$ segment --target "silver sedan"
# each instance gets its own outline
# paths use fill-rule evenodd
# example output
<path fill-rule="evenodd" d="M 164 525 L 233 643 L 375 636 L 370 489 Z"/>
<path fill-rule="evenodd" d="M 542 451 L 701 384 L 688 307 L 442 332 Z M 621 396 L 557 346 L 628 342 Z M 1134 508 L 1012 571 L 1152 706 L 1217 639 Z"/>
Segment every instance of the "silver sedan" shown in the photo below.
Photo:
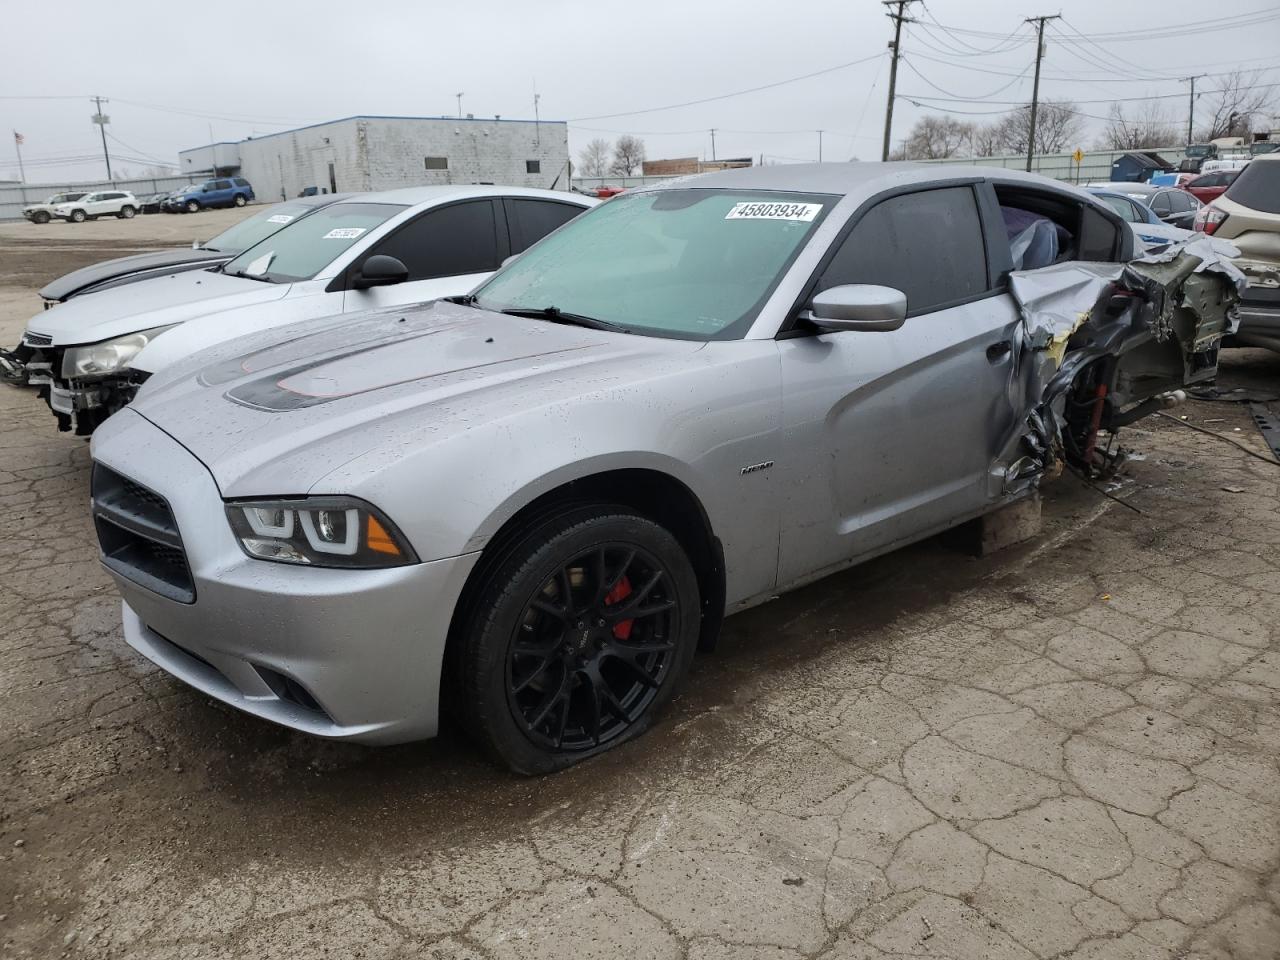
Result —
<path fill-rule="evenodd" d="M 1230 281 L 1202 270 L 1196 282 L 1220 284 L 1217 316 L 1150 308 L 1162 294 L 1126 267 L 1134 240 L 1121 219 L 1083 193 L 1038 177 L 987 168 L 837 164 L 748 169 L 688 179 L 619 196 L 551 234 L 466 297 L 277 329 L 222 345 L 154 376 L 131 407 L 109 419 L 94 437 L 94 512 L 104 560 L 124 597 L 124 634 L 136 649 L 188 684 L 259 717 L 322 736 L 385 744 L 433 736 L 443 701 L 493 756 L 522 773 L 553 771 L 640 733 L 678 688 L 697 647 L 711 647 L 724 615 L 1029 495 L 1060 455 L 1082 471 L 1106 470 L 1108 453 L 1096 436 L 1140 414 L 1156 394 L 1212 374 L 1218 340 L 1230 327 Z M 1191 274 L 1177 260 L 1168 267 L 1167 292 Z M 1138 344 L 1141 369 L 1128 370 L 1123 358 Z"/>

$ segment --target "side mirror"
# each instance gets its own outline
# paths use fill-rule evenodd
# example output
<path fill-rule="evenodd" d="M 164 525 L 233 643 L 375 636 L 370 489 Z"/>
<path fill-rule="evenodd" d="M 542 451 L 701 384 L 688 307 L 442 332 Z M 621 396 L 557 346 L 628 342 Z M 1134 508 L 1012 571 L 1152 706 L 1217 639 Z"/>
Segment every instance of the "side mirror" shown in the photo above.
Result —
<path fill-rule="evenodd" d="M 350 287 L 356 290 L 379 286 L 393 285 L 406 281 L 409 276 L 409 271 L 403 262 L 396 258 L 387 255 L 377 254 L 367 258 L 361 265 L 351 281 Z"/>
<path fill-rule="evenodd" d="M 825 331 L 859 330 L 868 331 L 890 331 L 900 328 L 906 319 L 907 307 L 906 295 L 902 291 L 886 286 L 863 284 L 847 284 L 829 288 L 814 296 L 807 319 Z"/>

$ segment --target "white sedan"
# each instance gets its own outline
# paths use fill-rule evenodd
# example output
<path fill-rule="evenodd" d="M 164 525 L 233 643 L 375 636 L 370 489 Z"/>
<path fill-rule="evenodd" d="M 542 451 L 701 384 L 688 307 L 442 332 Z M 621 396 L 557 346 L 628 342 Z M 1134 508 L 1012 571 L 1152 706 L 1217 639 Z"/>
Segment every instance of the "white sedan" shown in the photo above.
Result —
<path fill-rule="evenodd" d="M 40 387 L 62 429 L 88 435 L 106 417 L 127 403 L 144 377 L 207 346 L 270 327 L 375 308 L 422 302 L 468 292 L 508 259 L 599 201 L 576 194 L 495 186 L 433 186 L 357 195 L 297 220 L 218 268 L 175 273 L 63 303 L 30 319 L 22 343 L 35 352 L 27 366 L 30 382 Z"/>

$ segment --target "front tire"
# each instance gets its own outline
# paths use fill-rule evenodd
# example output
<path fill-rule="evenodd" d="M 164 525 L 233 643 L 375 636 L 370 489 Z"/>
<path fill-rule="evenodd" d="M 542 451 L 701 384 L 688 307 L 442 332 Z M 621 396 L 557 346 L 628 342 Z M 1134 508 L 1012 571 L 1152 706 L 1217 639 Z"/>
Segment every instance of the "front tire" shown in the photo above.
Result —
<path fill-rule="evenodd" d="M 621 507 L 600 505 L 573 508 L 534 527 L 505 554 L 482 583 L 461 636 L 461 715 L 467 730 L 494 758 L 518 773 L 533 775 L 559 770 L 640 735 L 675 693 L 694 655 L 700 624 L 700 603 L 696 576 L 687 555 L 670 531 Z"/>
<path fill-rule="evenodd" d="M 32 222 L 38 224 L 46 224 L 50 222 L 51 217 L 46 211 L 38 211 L 32 215 Z"/>
<path fill-rule="evenodd" d="M 191 200 L 186 202 L 185 207 L 186 212 L 191 213 L 197 213 L 201 208 L 199 203 L 193 200 Z"/>
<path fill-rule="evenodd" d="M 234 200 L 234 207 L 243 207 L 247 204 L 247 200 L 245 196 L 241 194 L 236 194 Z"/>
<path fill-rule="evenodd" d="M 121 210 L 118 215 L 120 219 L 130 219 L 134 217 L 136 213 L 136 211 L 134 207 L 126 205 Z"/>
<path fill-rule="evenodd" d="M 83 223 L 86 219 L 86 215 L 85 211 L 76 209 L 72 211 L 70 215 L 70 221 L 77 223 Z"/>

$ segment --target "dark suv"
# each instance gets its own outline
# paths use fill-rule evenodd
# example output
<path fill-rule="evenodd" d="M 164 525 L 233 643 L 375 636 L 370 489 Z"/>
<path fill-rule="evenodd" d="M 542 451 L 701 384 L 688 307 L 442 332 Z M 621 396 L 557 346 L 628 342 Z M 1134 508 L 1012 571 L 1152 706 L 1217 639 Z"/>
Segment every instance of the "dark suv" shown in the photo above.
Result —
<path fill-rule="evenodd" d="M 242 207 L 255 199 L 253 190 L 248 181 L 241 177 L 231 177 L 207 181 L 171 195 L 164 203 L 164 209 L 171 212 L 189 212 L 193 213 L 205 208 L 237 206 Z"/>

